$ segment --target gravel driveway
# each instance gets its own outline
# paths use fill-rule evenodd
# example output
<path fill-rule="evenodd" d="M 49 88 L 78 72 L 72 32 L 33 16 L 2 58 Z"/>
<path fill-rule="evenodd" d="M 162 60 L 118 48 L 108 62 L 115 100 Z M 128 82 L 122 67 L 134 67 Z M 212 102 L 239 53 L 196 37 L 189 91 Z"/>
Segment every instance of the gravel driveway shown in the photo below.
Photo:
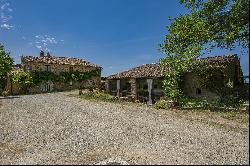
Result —
<path fill-rule="evenodd" d="M 139 106 L 133 103 L 129 104 L 119 104 L 89 101 L 73 97 L 66 96 L 70 93 L 61 92 L 59 93 L 43 94 L 22 96 L 14 98 L 4 99 L 0 99 L 2 103 L 0 107 L 0 164 L 102 164 L 106 161 L 133 164 L 249 164 L 249 131 L 248 124 L 240 124 L 225 120 L 223 120 L 219 123 L 215 117 L 205 117 L 194 114 L 189 114 L 181 116 L 173 111 L 158 110 L 145 106 Z"/>

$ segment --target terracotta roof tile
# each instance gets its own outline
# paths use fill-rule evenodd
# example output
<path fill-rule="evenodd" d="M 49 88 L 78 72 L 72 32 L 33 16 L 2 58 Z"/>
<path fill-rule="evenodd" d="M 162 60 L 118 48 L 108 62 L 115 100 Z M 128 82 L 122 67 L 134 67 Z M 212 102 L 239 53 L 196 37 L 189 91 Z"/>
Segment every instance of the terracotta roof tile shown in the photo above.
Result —
<path fill-rule="evenodd" d="M 136 78 L 155 77 L 162 77 L 161 73 L 160 64 L 156 63 L 158 64 L 149 64 L 143 65 L 130 69 L 126 71 L 108 76 L 107 79 L 111 79 L 130 78 Z M 217 56 L 204 58 L 196 59 L 199 61 L 203 61 L 206 63 L 228 63 L 233 61 L 238 57 L 235 55 L 228 55 L 226 56 Z"/>
<path fill-rule="evenodd" d="M 202 58 L 196 60 L 199 60 L 204 61 L 210 63 L 216 63 L 216 62 L 220 63 L 224 63 L 231 62 L 238 58 L 237 55 L 226 55 L 222 56 L 217 56 Z"/>
<path fill-rule="evenodd" d="M 100 67 L 96 65 L 84 60 L 77 58 L 64 57 L 48 56 L 38 56 L 40 57 L 32 56 L 23 56 L 21 57 L 22 61 L 33 62 L 41 63 L 56 64 L 60 64 L 64 65 L 62 64 L 75 65 L 82 65 L 87 66 L 98 67 Z"/>
<path fill-rule="evenodd" d="M 144 65 L 130 69 L 126 71 L 112 75 L 106 78 L 109 79 L 126 78 L 135 78 L 152 77 L 161 77 L 160 70 L 160 64 L 146 64 Z"/>

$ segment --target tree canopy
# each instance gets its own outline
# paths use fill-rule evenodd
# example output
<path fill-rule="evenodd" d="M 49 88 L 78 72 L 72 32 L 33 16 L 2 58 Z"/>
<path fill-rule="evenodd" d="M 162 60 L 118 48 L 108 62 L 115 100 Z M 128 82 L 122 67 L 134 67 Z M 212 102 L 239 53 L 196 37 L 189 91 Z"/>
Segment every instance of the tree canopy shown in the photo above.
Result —
<path fill-rule="evenodd" d="M 165 77 L 163 84 L 165 88 L 166 96 L 177 101 L 179 97 L 183 95 L 180 87 L 181 77 L 184 72 L 190 71 L 196 62 L 193 60 L 200 56 L 207 51 L 209 52 L 214 48 L 234 49 L 236 45 L 242 48 L 249 48 L 249 0 L 180 0 L 180 3 L 185 5 L 189 12 L 188 14 L 179 16 L 175 18 L 169 18 L 171 23 L 168 27 L 168 32 L 163 43 L 159 45 L 165 56 L 161 60 L 161 65 L 163 73 Z"/>
<path fill-rule="evenodd" d="M 12 68 L 13 62 L 14 62 L 12 58 L 10 57 L 10 53 L 7 53 L 4 48 L 4 47 L 0 42 L 0 91 L 2 91 L 5 87 L 7 79 L 7 74 Z"/>
<path fill-rule="evenodd" d="M 185 15 L 180 15 L 179 17 L 172 19 L 170 17 L 171 24 L 168 28 L 168 34 L 167 34 L 164 42 L 161 46 L 162 50 L 169 55 L 172 54 L 177 55 L 184 55 L 196 54 L 198 56 L 202 50 L 210 50 L 217 47 L 228 49 L 234 49 L 237 44 L 243 48 L 249 48 L 249 0 L 180 0 L 180 3 L 184 4 L 191 11 Z"/>
<path fill-rule="evenodd" d="M 0 74 L 4 74 L 10 71 L 12 67 L 14 61 L 13 60 L 10 56 L 10 53 L 5 52 L 4 46 L 0 43 Z"/>

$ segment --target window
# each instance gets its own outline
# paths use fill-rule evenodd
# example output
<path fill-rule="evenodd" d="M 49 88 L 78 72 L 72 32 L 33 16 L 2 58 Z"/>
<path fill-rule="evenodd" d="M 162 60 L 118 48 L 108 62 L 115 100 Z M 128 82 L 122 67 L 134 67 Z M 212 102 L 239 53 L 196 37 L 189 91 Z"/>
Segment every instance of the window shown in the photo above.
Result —
<path fill-rule="evenodd" d="M 201 89 L 199 88 L 196 89 L 196 94 L 200 95 L 201 93 Z"/>
<path fill-rule="evenodd" d="M 117 81 L 115 80 L 110 80 L 109 82 L 110 94 L 116 96 L 117 92 Z"/>
<path fill-rule="evenodd" d="M 26 72 L 30 72 L 32 69 L 32 67 L 28 65 L 25 65 L 24 71 Z"/>
<path fill-rule="evenodd" d="M 69 67 L 69 72 L 73 72 L 73 67 Z"/>
<path fill-rule="evenodd" d="M 51 66 L 49 65 L 45 65 L 45 71 L 51 71 Z"/>

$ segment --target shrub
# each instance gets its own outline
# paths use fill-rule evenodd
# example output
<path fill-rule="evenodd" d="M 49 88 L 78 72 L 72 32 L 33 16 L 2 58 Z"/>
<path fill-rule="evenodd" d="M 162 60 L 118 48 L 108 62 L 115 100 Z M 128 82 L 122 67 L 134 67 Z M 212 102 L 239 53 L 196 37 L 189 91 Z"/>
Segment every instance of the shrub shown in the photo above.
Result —
<path fill-rule="evenodd" d="M 33 80 L 30 74 L 25 72 L 21 72 L 14 74 L 12 77 L 12 81 L 20 86 L 20 88 L 22 95 L 24 92 L 25 94 L 28 88 L 29 87 L 33 85 Z"/>
<path fill-rule="evenodd" d="M 166 105 L 166 101 L 164 100 L 160 100 L 156 102 L 154 106 L 156 109 L 166 109 L 167 108 Z"/>
<path fill-rule="evenodd" d="M 2 93 L 2 97 L 3 96 L 5 97 L 9 95 L 9 91 L 7 90 L 8 91 L 3 91 Z"/>
<path fill-rule="evenodd" d="M 191 108 L 198 109 L 196 108 L 202 109 L 206 109 L 213 110 L 219 108 L 224 108 L 222 109 L 229 108 L 238 108 L 243 104 L 243 100 L 239 100 L 241 99 L 235 96 L 231 95 L 230 96 L 226 96 L 215 99 L 211 101 L 204 100 L 200 99 L 188 98 L 183 98 L 180 103 L 182 108 Z"/>

